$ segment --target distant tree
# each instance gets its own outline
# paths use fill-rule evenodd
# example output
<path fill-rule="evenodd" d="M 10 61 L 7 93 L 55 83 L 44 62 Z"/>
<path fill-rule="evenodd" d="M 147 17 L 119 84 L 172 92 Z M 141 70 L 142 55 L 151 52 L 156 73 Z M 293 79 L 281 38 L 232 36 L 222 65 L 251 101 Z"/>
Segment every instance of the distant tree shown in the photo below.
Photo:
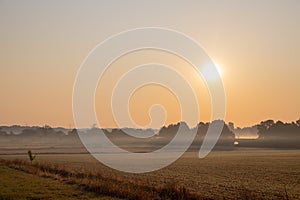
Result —
<path fill-rule="evenodd" d="M 31 163 L 31 165 L 33 161 L 36 157 L 36 155 L 33 155 L 31 151 L 32 150 L 28 150 L 28 155 Z"/>
<path fill-rule="evenodd" d="M 299 127 L 300 126 L 300 119 L 296 121 L 296 123 Z"/>
<path fill-rule="evenodd" d="M 228 127 L 231 131 L 234 131 L 234 123 L 233 122 L 229 122 Z"/>
<path fill-rule="evenodd" d="M 43 128 L 47 130 L 53 129 L 50 127 L 52 126 L 50 126 L 46 124 L 45 124 Z"/>
<path fill-rule="evenodd" d="M 290 148 L 288 147 L 296 148 L 300 148 L 300 120 L 293 122 L 289 123 L 285 123 L 281 121 L 277 121 L 275 124 L 273 120 L 266 120 L 268 121 L 261 122 L 258 126 L 258 131 L 259 129 L 258 136 L 259 134 L 260 145 L 262 145 L 265 147 L 279 147 Z"/>
<path fill-rule="evenodd" d="M 258 130 L 258 134 L 260 138 L 261 138 L 265 137 L 268 133 L 271 127 L 275 125 L 273 124 L 275 124 L 273 120 L 265 120 L 267 121 L 263 121 L 257 126 Z"/>
<path fill-rule="evenodd" d="M 76 128 L 72 129 L 72 130 L 68 132 L 68 135 L 77 135 L 78 133 Z"/>
<path fill-rule="evenodd" d="M 258 129 L 261 130 L 267 130 L 275 124 L 273 120 L 265 120 L 267 121 L 263 121 L 258 125 Z"/>
<path fill-rule="evenodd" d="M 281 121 L 277 121 L 275 125 L 278 126 L 284 126 L 285 124 Z"/>

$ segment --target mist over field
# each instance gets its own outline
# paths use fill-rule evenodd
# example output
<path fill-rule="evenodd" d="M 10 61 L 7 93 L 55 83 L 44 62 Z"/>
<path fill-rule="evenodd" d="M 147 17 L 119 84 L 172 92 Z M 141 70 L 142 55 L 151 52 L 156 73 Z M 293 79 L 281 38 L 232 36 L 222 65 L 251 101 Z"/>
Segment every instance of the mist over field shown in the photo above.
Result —
<path fill-rule="evenodd" d="M 266 120 L 252 127 L 240 128 L 235 128 L 233 122 L 225 125 L 216 146 L 231 149 L 235 147 L 272 148 L 300 148 L 300 132 L 299 121 L 290 123 L 284 123 L 280 121 Z M 180 125 L 185 126 L 185 131 L 187 135 L 189 131 L 197 130 L 197 133 L 191 146 L 191 149 L 199 149 L 207 132 L 210 123 L 199 123 L 196 127 L 190 128 L 183 122 L 165 127 L 164 127 L 157 132 L 157 130 L 151 129 L 136 129 L 132 128 L 114 129 L 104 129 L 94 128 L 78 130 L 90 135 L 94 134 L 97 135 L 99 130 L 103 130 L 106 136 L 114 143 L 121 147 L 127 148 L 138 149 L 142 151 L 148 151 L 162 148 L 172 140 L 176 134 Z M 72 151 L 71 149 L 85 151 L 79 137 L 76 129 L 54 128 L 46 125 L 43 127 L 33 127 L 11 126 L 0 127 L 1 149 L 36 148 L 49 148 L 53 150 L 56 148 L 67 147 Z M 133 132 L 137 135 L 144 136 L 148 136 L 145 138 L 136 138 L 127 134 L 128 131 Z"/>

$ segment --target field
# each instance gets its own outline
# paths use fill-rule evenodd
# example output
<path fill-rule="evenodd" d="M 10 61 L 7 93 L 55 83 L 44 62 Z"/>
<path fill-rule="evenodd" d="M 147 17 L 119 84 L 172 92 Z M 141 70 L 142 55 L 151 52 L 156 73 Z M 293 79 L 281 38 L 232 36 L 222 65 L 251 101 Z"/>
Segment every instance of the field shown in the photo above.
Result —
<path fill-rule="evenodd" d="M 98 174 L 103 178 L 113 178 L 125 184 L 138 185 L 145 185 L 153 187 L 171 185 L 178 187 L 185 187 L 189 192 L 197 194 L 204 198 L 221 199 L 300 199 L 300 150 L 284 150 L 262 149 L 244 149 L 246 148 L 227 151 L 213 151 L 208 157 L 201 159 L 197 159 L 197 152 L 188 152 L 173 164 L 161 170 L 144 174 L 131 174 L 115 171 L 101 164 L 88 154 L 39 154 L 34 162 L 41 163 L 48 163 L 62 167 L 73 172 L 80 172 L 92 174 Z M 1 155 L 0 158 L 7 160 L 19 159 L 26 160 L 28 159 L 26 154 L 18 155 Z M 0 191 L 3 191 L 3 175 L 1 172 Z M 1 170 L 12 170 L 5 167 L 1 166 Z M 15 174 L 20 173 L 14 170 L 9 172 Z M 39 186 L 35 189 L 31 190 L 39 190 Z"/>

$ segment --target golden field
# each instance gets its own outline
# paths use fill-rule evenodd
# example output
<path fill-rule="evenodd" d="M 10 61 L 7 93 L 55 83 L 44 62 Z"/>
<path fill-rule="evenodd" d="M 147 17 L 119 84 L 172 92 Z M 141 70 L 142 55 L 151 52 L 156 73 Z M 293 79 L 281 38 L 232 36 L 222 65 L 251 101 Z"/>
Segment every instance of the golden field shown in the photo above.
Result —
<path fill-rule="evenodd" d="M 38 154 L 34 163 L 46 164 L 61 167 L 65 170 L 73 173 L 94 174 L 106 178 L 117 180 L 119 184 L 123 184 L 142 186 L 147 186 L 155 188 L 171 185 L 177 188 L 183 187 L 193 194 L 197 194 L 198 197 L 212 199 L 300 199 L 300 150 L 249 149 L 243 148 L 234 148 L 233 150 L 223 151 L 213 151 L 205 159 L 198 159 L 196 151 L 186 152 L 181 158 L 171 165 L 163 169 L 154 172 L 142 174 L 132 174 L 120 172 L 109 168 L 103 165 L 89 154 L 83 153 L 70 153 L 61 151 L 59 154 Z M 1 159 L 8 160 L 19 159 L 28 161 L 27 154 L 23 154 L 13 155 L 11 151 L 9 155 L 1 155 Z M 110 196 L 114 196 L 113 192 Z"/>

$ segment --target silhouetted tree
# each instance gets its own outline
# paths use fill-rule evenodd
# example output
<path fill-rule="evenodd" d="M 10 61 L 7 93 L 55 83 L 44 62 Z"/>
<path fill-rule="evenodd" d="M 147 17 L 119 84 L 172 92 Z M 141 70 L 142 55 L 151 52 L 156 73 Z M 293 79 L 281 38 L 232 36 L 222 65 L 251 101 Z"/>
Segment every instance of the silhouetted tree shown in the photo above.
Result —
<path fill-rule="evenodd" d="M 32 150 L 28 150 L 28 155 L 32 165 L 33 160 L 35 159 L 36 155 L 33 155 L 31 151 Z"/>
<path fill-rule="evenodd" d="M 258 134 L 260 138 L 262 138 L 266 136 L 267 136 L 268 133 L 270 128 L 275 124 L 273 120 L 265 120 L 267 121 L 263 121 L 257 126 L 258 130 Z"/>
<path fill-rule="evenodd" d="M 296 148 L 300 147 L 300 127 L 298 123 L 300 122 L 299 119 L 297 122 L 285 123 L 281 121 L 277 121 L 275 124 L 273 120 L 262 121 L 258 127 L 259 133 L 258 131 L 260 145 L 264 146 L 265 147 L 285 147 L 283 148 L 290 147 Z"/>
<path fill-rule="evenodd" d="M 75 128 L 68 132 L 68 135 L 71 135 L 69 136 L 73 135 L 77 135 L 78 133 L 76 128 Z"/>
<path fill-rule="evenodd" d="M 52 129 L 51 126 L 50 126 L 46 124 L 45 124 L 43 128 L 46 130 L 51 130 Z"/>
<path fill-rule="evenodd" d="M 300 119 L 296 121 L 297 125 L 300 126 Z"/>
<path fill-rule="evenodd" d="M 233 122 L 229 122 L 228 127 L 233 133 L 234 130 L 234 123 Z"/>

